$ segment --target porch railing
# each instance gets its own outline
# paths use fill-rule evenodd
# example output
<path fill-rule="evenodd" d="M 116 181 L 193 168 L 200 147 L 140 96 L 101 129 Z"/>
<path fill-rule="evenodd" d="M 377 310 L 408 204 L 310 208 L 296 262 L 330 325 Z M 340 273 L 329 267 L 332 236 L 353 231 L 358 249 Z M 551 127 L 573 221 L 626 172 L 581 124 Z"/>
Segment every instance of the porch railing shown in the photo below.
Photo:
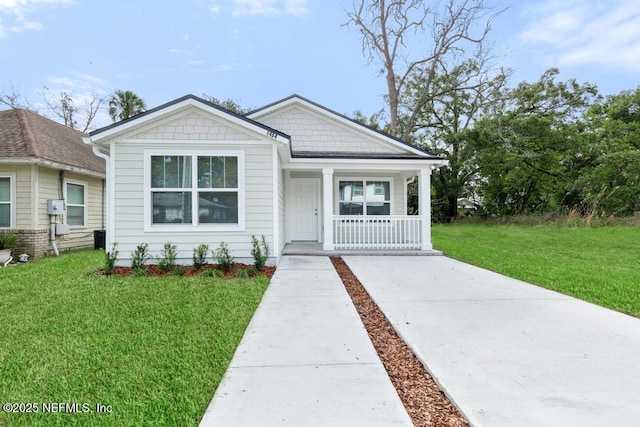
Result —
<path fill-rule="evenodd" d="M 421 218 L 417 216 L 364 216 L 360 215 L 355 216 L 335 215 L 333 219 L 333 237 L 335 249 L 421 249 Z"/>

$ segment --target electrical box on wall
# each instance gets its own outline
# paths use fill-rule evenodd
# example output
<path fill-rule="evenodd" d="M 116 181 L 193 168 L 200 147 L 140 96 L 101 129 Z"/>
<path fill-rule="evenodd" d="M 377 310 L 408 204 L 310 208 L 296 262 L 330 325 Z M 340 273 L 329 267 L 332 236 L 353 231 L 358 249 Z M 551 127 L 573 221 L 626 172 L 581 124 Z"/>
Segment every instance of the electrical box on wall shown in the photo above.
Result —
<path fill-rule="evenodd" d="M 59 236 L 68 235 L 69 233 L 69 226 L 66 224 L 56 224 L 55 230 L 55 234 Z"/>
<path fill-rule="evenodd" d="M 47 203 L 47 214 L 50 215 L 63 215 L 65 211 L 66 208 L 64 200 L 48 200 Z"/>

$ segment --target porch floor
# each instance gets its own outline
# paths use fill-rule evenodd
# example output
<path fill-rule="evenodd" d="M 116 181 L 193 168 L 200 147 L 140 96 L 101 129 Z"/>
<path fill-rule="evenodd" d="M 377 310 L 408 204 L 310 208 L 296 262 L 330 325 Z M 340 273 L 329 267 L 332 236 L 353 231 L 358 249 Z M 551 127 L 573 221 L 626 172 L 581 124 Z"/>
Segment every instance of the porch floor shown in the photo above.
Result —
<path fill-rule="evenodd" d="M 329 251 L 323 250 L 322 243 L 314 242 L 292 242 L 286 244 L 283 251 L 283 255 L 299 255 L 322 256 L 366 255 L 368 256 L 375 255 L 417 256 L 440 256 L 444 254 L 441 251 L 435 250 L 428 251 L 399 249 L 364 249 L 360 250 L 338 249 Z"/>

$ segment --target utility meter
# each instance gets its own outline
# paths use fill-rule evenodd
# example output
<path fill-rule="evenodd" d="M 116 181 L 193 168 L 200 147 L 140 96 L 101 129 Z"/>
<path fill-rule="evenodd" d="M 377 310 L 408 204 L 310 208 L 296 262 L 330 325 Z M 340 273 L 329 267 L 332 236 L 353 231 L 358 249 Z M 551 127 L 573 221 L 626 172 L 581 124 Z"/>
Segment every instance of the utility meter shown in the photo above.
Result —
<path fill-rule="evenodd" d="M 64 200 L 48 200 L 47 203 L 47 214 L 50 215 L 63 215 L 65 211 L 66 208 Z"/>

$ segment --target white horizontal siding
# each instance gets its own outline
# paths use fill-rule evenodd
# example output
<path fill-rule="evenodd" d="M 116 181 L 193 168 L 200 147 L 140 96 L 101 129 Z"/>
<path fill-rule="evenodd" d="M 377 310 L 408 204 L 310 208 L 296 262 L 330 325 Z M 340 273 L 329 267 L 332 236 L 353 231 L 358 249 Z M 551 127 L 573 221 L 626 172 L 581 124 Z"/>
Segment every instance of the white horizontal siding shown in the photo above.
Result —
<path fill-rule="evenodd" d="M 177 245 L 178 255 L 182 263 L 192 263 L 193 248 L 204 242 L 214 249 L 223 241 L 228 244 L 234 256 L 241 258 L 250 258 L 251 235 L 265 235 L 269 244 L 273 246 L 273 194 L 272 147 L 268 144 L 258 144 L 235 142 L 224 144 L 218 141 L 209 145 L 200 143 L 196 144 L 182 143 L 166 147 L 167 154 L 171 154 L 171 150 L 243 151 L 245 164 L 245 231 L 207 231 L 186 225 L 182 231 L 144 232 L 144 199 L 145 195 L 144 180 L 144 150 L 160 150 L 159 146 L 151 141 L 147 144 L 137 141 L 133 142 L 121 141 L 117 142 L 114 174 L 116 179 L 114 188 L 116 196 L 114 209 L 116 229 L 114 235 L 114 241 L 118 243 L 120 254 L 120 265 L 130 263 L 130 254 L 139 243 L 148 243 L 151 255 L 158 256 L 165 242 Z"/>

